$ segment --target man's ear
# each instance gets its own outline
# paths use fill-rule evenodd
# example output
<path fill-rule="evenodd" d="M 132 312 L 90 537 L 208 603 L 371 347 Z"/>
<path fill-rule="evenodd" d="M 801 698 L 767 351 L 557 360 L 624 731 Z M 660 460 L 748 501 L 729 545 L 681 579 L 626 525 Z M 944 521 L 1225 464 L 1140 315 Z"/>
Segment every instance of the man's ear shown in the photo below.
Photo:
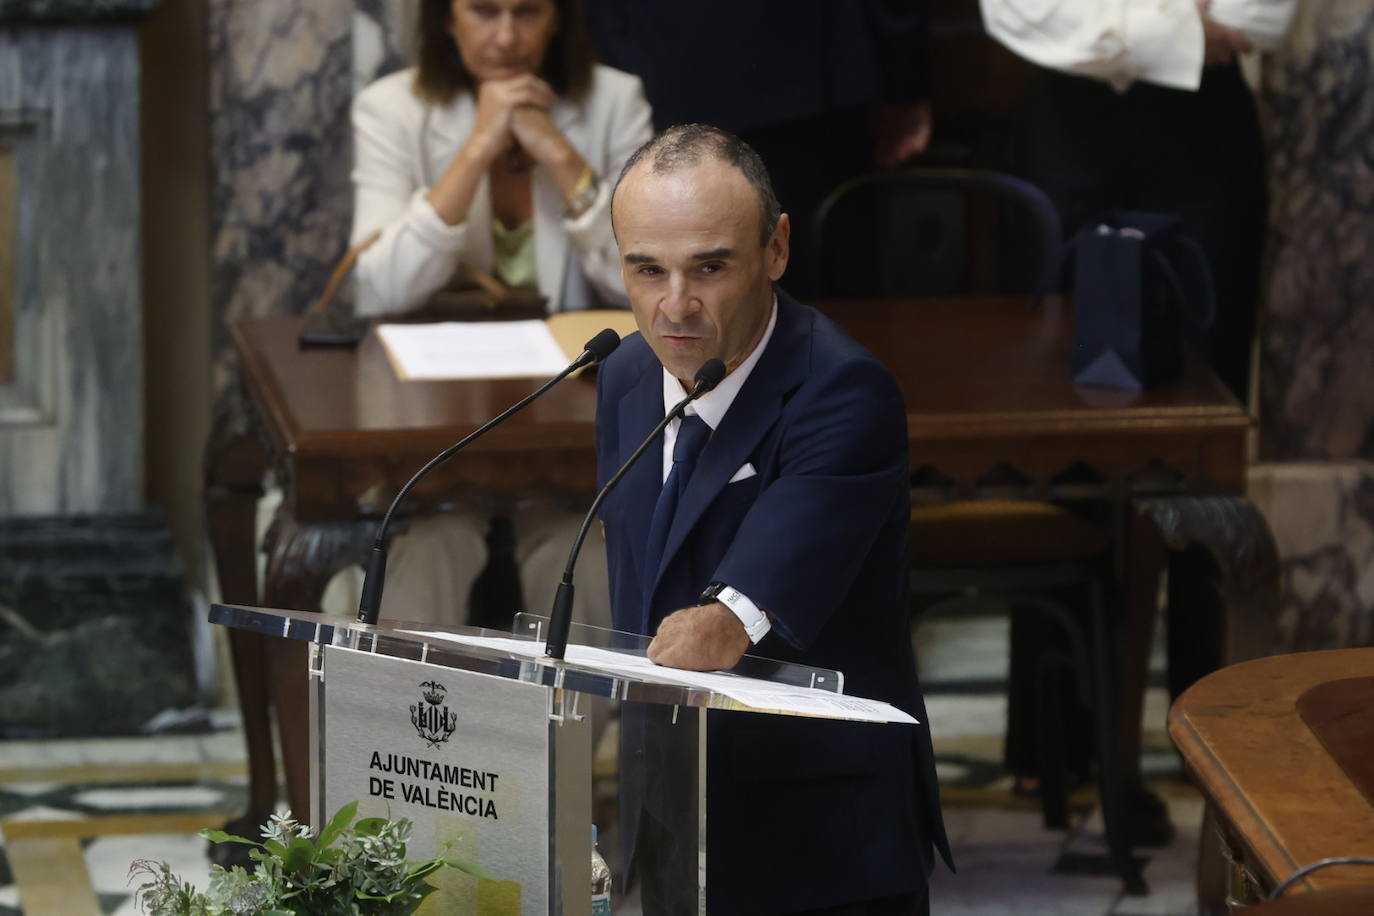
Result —
<path fill-rule="evenodd" d="M 783 212 L 779 217 L 777 225 L 766 247 L 767 272 L 770 279 L 775 282 L 779 280 L 785 271 L 788 263 L 790 252 L 790 240 L 791 228 L 789 215 Z"/>

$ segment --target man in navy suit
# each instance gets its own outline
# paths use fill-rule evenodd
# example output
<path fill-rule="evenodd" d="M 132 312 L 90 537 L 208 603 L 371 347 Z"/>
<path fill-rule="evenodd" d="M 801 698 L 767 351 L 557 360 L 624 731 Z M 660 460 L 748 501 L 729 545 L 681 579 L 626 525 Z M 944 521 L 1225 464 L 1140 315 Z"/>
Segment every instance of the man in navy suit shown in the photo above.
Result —
<path fill-rule="evenodd" d="M 717 356 L 728 368 L 724 380 L 668 426 L 661 450 L 652 447 L 603 505 L 615 626 L 653 636 L 648 656 L 661 665 L 698 670 L 729 669 L 746 653 L 843 671 L 850 694 L 885 700 L 926 721 L 907 628 L 908 461 L 904 403 L 892 377 L 875 359 L 817 311 L 799 304 L 775 286 L 788 264 L 790 230 L 759 157 L 743 141 L 715 128 L 690 124 L 665 131 L 630 158 L 614 193 L 612 212 L 626 286 L 639 328 L 600 369 L 597 423 L 599 474 L 603 484 L 683 395 L 703 362 Z M 949 861 L 927 728 L 712 711 L 708 719 L 707 908 L 710 914 L 923 912 L 936 848 Z M 670 520 L 661 517 L 660 494 L 690 465 Z M 633 791 L 622 794 L 633 818 L 645 797 Z"/>

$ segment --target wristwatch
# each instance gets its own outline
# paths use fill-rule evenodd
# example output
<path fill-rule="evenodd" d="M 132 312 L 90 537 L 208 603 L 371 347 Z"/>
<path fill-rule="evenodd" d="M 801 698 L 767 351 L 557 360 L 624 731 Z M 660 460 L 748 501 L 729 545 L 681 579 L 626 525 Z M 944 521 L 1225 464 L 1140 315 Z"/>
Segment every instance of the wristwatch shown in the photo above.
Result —
<path fill-rule="evenodd" d="M 698 603 L 702 605 L 720 601 L 740 619 L 752 644 L 756 644 L 771 630 L 771 622 L 766 614 L 751 600 L 736 589 L 724 583 L 716 581 L 710 583 L 701 594 Z"/>

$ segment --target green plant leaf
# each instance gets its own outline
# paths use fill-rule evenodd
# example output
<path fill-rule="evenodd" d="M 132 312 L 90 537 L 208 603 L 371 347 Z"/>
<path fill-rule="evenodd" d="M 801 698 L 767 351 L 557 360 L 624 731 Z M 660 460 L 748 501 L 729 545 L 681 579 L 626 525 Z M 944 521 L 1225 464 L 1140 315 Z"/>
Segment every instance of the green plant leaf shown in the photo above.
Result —
<path fill-rule="evenodd" d="M 284 859 L 287 851 L 286 847 L 277 841 L 268 839 L 259 845 L 274 857 L 280 860 Z"/>
<path fill-rule="evenodd" d="M 460 859 L 446 859 L 446 864 L 463 872 L 485 880 L 495 881 L 500 879 L 495 875 L 489 871 L 475 863 Z"/>
<path fill-rule="evenodd" d="M 414 864 L 409 868 L 406 874 L 406 881 L 413 881 L 422 879 L 445 865 L 445 861 L 441 859 L 434 859 L 428 861 Z"/>
<path fill-rule="evenodd" d="M 380 832 L 387 822 L 385 818 L 379 817 L 372 817 L 359 820 L 354 826 L 354 832 L 366 835 L 375 835 Z"/>
<path fill-rule="evenodd" d="M 301 837 L 296 837 L 291 840 L 283 860 L 282 867 L 285 872 L 289 874 L 298 872 L 310 864 L 313 860 L 316 849 L 314 844 L 308 839 Z"/>
<path fill-rule="evenodd" d="M 339 833 L 352 822 L 357 813 L 358 805 L 357 800 L 346 804 L 339 809 L 320 832 L 317 842 L 321 849 L 330 846 Z"/>
<path fill-rule="evenodd" d="M 201 830 L 199 834 L 202 838 L 206 839 L 214 843 L 221 843 L 230 842 L 256 846 L 262 845 L 257 841 L 243 837 L 229 834 L 222 830 L 206 828 Z"/>

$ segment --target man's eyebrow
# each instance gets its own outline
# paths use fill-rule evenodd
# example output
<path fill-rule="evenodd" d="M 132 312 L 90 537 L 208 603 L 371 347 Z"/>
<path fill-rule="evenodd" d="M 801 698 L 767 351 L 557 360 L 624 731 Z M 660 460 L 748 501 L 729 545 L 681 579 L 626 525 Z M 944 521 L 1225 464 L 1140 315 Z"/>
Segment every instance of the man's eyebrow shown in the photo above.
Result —
<path fill-rule="evenodd" d="M 648 264 L 657 263 L 657 259 L 651 255 L 631 252 L 624 255 L 623 260 L 628 263 L 633 264 Z"/>
<path fill-rule="evenodd" d="M 727 247 L 721 247 L 696 253 L 691 256 L 694 260 L 701 261 L 723 259 L 727 259 L 734 255 L 734 249 Z"/>

